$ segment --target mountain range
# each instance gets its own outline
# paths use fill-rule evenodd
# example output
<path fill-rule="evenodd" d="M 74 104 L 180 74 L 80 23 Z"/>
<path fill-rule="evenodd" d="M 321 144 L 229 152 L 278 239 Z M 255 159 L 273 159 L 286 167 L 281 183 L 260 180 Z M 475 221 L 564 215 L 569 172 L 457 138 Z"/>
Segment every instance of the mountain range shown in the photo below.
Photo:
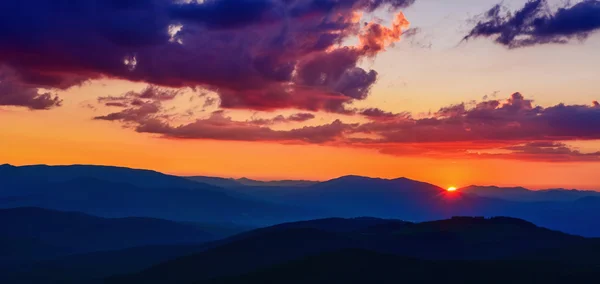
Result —
<path fill-rule="evenodd" d="M 462 192 L 484 197 L 494 198 L 512 201 L 529 202 L 573 202 L 585 197 L 600 197 L 600 192 L 587 190 L 565 189 L 554 189 L 532 190 L 521 187 L 508 187 L 486 186 L 477 186 L 474 185 L 458 189 Z"/>
<path fill-rule="evenodd" d="M 77 165 L 69 166 L 34 166 L 16 167 L 3 164 L 0 168 L 0 208 L 25 207 L 37 207 L 67 211 L 77 211 L 104 217 L 120 217 L 139 216 L 191 222 L 225 222 L 258 225 L 273 224 L 306 216 L 296 208 L 256 200 L 244 199 L 231 196 L 214 186 L 152 171 L 113 167 Z"/>
<path fill-rule="evenodd" d="M 530 283 L 534 282 L 559 283 L 569 280 L 580 283 L 599 277 L 597 255 L 600 249 L 600 232 L 600 196 L 594 191 L 559 190 L 531 191 L 523 188 L 469 187 L 450 192 L 434 185 L 405 178 L 383 179 L 354 176 L 346 176 L 322 182 L 291 181 L 267 182 L 200 177 L 179 177 L 146 170 L 98 166 L 32 166 L 18 167 L 3 164 L 0 168 L 0 231 L 0 283 L 333 283 L 397 282 L 399 278 L 412 283 L 430 283 L 434 281 L 452 283 Z"/>
<path fill-rule="evenodd" d="M 553 191 L 532 191 L 521 189 L 506 189 L 506 196 L 501 194 L 505 189 L 492 189 L 480 187 L 470 187 L 458 192 L 451 192 L 434 185 L 405 178 L 383 179 L 354 176 L 346 176 L 318 183 L 289 186 L 257 185 L 223 188 L 182 177 L 167 175 L 152 171 L 113 167 L 76 165 L 72 166 L 33 166 L 17 167 L 6 165 L 0 167 L 0 208 L 35 207 L 66 211 L 76 211 L 103 217 L 147 217 L 189 222 L 233 223 L 254 226 L 266 226 L 285 222 L 332 217 L 353 217 L 368 216 L 399 219 L 417 222 L 449 218 L 455 216 L 505 216 L 525 219 L 549 228 L 586 236 L 600 236 L 600 197 L 597 192 L 557 190 Z M 515 197 L 514 191 L 518 191 L 529 199 Z"/>

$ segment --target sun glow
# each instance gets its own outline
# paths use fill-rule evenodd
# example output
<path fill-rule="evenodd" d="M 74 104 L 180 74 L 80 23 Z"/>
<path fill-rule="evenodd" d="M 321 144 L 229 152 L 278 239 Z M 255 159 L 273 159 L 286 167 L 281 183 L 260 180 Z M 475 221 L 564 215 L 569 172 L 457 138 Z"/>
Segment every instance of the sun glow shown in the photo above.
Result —
<path fill-rule="evenodd" d="M 447 191 L 452 192 L 456 191 L 458 189 L 456 187 L 452 186 L 450 187 L 449 188 L 448 186 Z"/>

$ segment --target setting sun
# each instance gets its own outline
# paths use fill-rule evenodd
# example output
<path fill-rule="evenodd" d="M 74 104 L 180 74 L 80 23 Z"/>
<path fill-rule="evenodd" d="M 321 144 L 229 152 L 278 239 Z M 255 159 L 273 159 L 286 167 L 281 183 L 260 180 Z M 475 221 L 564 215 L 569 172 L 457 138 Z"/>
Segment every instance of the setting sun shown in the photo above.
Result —
<path fill-rule="evenodd" d="M 447 191 L 453 192 L 457 190 L 457 188 L 452 186 L 452 187 L 447 188 Z"/>

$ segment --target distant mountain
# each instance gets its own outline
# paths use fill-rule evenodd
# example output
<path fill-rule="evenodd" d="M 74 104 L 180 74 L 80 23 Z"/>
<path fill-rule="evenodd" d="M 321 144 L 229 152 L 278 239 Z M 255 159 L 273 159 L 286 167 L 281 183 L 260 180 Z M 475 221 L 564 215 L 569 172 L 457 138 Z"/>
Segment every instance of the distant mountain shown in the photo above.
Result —
<path fill-rule="evenodd" d="M 187 179 L 196 182 L 204 183 L 207 184 L 223 188 L 233 188 L 245 186 L 234 179 L 230 178 L 213 177 L 201 176 L 190 176 L 188 177 L 184 177 Z"/>
<path fill-rule="evenodd" d="M 382 179 L 354 176 L 345 176 L 339 178 L 319 183 L 311 186 L 293 189 L 289 188 L 251 193 L 264 199 L 274 202 L 297 205 L 313 209 L 327 216 L 352 217 L 371 216 L 419 221 L 448 218 L 455 215 L 485 215 L 493 209 L 491 202 L 475 197 L 458 193 L 449 194 L 446 190 L 431 184 L 416 181 L 404 178 L 394 179 Z"/>
<path fill-rule="evenodd" d="M 520 202 L 491 197 L 487 197 L 461 191 L 451 192 L 434 185 L 405 178 L 391 179 L 383 179 L 354 176 L 346 176 L 305 187 L 251 187 L 252 190 L 244 190 L 243 196 L 291 206 L 298 206 L 312 210 L 317 216 L 326 217 L 332 216 L 345 217 L 373 216 L 381 218 L 400 219 L 417 222 L 449 218 L 453 216 L 507 216 L 530 220 L 537 224 L 553 229 L 585 236 L 600 236 L 600 208 L 593 199 L 578 201 Z M 517 192 L 524 191 L 520 189 L 513 189 Z"/>
<path fill-rule="evenodd" d="M 310 256 L 346 249 L 364 249 L 376 252 L 387 253 L 429 260 L 493 260 L 502 259 L 546 248 L 566 247 L 586 242 L 584 238 L 568 235 L 538 227 L 525 221 L 509 218 L 495 218 L 491 219 L 462 217 L 449 220 L 414 224 L 389 220 L 370 219 L 374 226 L 364 226 L 365 219 L 344 220 L 338 219 L 319 220 L 299 223 L 286 224 L 258 230 L 233 237 L 230 241 L 212 249 L 161 264 L 139 273 L 127 276 L 111 278 L 107 283 L 202 283 L 214 278 L 235 276 Z M 330 231 L 321 224 L 337 222 L 340 224 L 333 224 L 334 230 Z M 353 221 L 357 230 L 339 230 L 339 228 L 350 228 Z"/>
<path fill-rule="evenodd" d="M 15 166 L 6 164 L 0 166 L 0 183 L 5 194 L 7 189 L 10 189 L 10 185 L 30 185 L 67 182 L 76 179 L 94 179 L 112 183 L 125 183 L 136 187 L 153 189 L 174 187 L 188 189 L 197 189 L 201 188 L 206 189 L 218 190 L 219 189 L 206 184 L 202 185 L 180 177 L 163 174 L 155 171 L 120 167 L 88 165 L 48 166 L 47 165 Z"/>
<path fill-rule="evenodd" d="M 62 212 L 37 208 L 0 209 L 0 236 L 4 241 L 0 242 L 0 251 L 4 251 L 0 256 L 0 262 L 5 264 L 42 259 L 46 259 L 62 255 L 107 250 L 113 250 L 150 245 L 171 244 L 195 244 L 210 241 L 223 236 L 201 229 L 200 225 L 184 224 L 164 220 L 147 218 L 128 218 L 112 219 L 102 218 L 74 212 Z"/>
<path fill-rule="evenodd" d="M 434 185 L 404 178 L 392 179 L 382 179 L 354 176 L 347 176 L 306 186 L 245 186 L 222 188 L 184 178 L 166 175 L 151 171 L 122 168 L 87 166 L 63 166 L 59 167 L 37 166 L 24 167 L 2 166 L 0 170 L 0 208 L 37 207 L 67 211 L 77 211 L 104 217 L 142 216 L 180 221 L 245 224 L 257 227 L 293 221 L 319 218 L 371 216 L 388 219 L 400 219 L 416 222 L 449 218 L 453 216 L 505 216 L 526 219 L 544 227 L 585 236 L 600 236 L 600 206 L 593 195 L 570 201 L 551 201 L 519 202 L 495 197 L 481 196 L 467 192 L 450 192 Z M 508 191 L 518 193 L 531 194 L 526 190 L 517 188 Z M 560 194 L 574 194 L 578 192 L 559 191 Z M 546 195 L 558 194 L 554 191 L 547 191 Z"/>
<path fill-rule="evenodd" d="M 266 181 L 262 181 L 245 178 L 236 179 L 228 178 L 215 177 L 199 176 L 191 176 L 186 178 L 193 181 L 200 182 L 220 187 L 226 188 L 249 187 L 301 187 L 313 185 L 319 182 L 314 181 L 300 180 L 286 180 Z"/>
<path fill-rule="evenodd" d="M 264 181 L 254 180 L 246 178 L 241 178 L 236 180 L 239 183 L 246 186 L 261 186 L 266 187 L 264 186 L 279 187 L 301 187 L 313 185 L 319 183 L 315 181 L 303 180 L 284 180 Z"/>
<path fill-rule="evenodd" d="M 336 283 L 447 283 L 451 284 L 478 283 L 520 283 L 524 284 L 535 283 L 591 283 L 600 277 L 600 272 L 597 268 L 588 266 L 580 266 L 544 261 L 440 261 L 422 260 L 358 249 L 346 249 L 333 252 L 329 252 L 278 265 L 243 275 L 219 278 L 203 282 L 216 284 L 239 283 L 296 283 L 300 284 L 307 283 L 323 284 Z"/>
<path fill-rule="evenodd" d="M 589 196 L 600 197 L 600 192 L 594 191 L 587 191 L 571 189 L 572 190 L 564 189 L 531 190 L 521 187 L 507 187 L 485 186 L 477 186 L 473 185 L 464 188 L 458 189 L 462 192 L 472 194 L 483 197 L 488 197 L 512 201 L 529 202 L 572 202 L 578 199 Z"/>
<path fill-rule="evenodd" d="M 117 217 L 140 216 L 183 221 L 220 223 L 227 222 L 256 225 L 272 224 L 309 217 L 297 209 L 256 200 L 250 200 L 229 195 L 220 188 L 179 177 L 166 175 L 152 171 L 100 166 L 33 166 L 17 167 L 6 165 L 0 167 L 0 208 L 29 207 L 37 207 L 67 211 L 77 211 L 104 217 Z"/>

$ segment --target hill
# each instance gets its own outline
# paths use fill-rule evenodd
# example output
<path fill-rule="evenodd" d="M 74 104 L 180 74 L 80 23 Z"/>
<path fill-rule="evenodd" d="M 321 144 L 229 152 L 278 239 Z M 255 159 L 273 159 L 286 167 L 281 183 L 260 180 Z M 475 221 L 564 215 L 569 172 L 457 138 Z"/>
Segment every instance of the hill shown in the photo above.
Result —
<path fill-rule="evenodd" d="M 38 207 L 66 211 L 77 211 L 104 217 L 118 217 L 141 216 L 181 221 L 222 223 L 223 222 L 257 225 L 274 224 L 307 217 L 301 210 L 257 200 L 252 200 L 230 196 L 217 187 L 151 171 L 112 167 L 96 166 L 34 166 L 16 167 L 4 165 L 0 167 L 0 208 L 31 207 Z"/>
<path fill-rule="evenodd" d="M 0 209 L 0 227 L 2 227 L 0 249 L 5 253 L 0 254 L 0 262 L 5 264 L 26 262 L 57 257 L 63 255 L 108 250 L 112 250 L 151 245 L 180 244 L 195 244 L 214 240 L 223 236 L 203 229 L 200 225 L 190 224 L 183 224 L 164 220 L 148 218 L 120 218 L 116 219 L 102 218 L 75 212 L 65 212 L 36 208 Z"/>
<path fill-rule="evenodd" d="M 356 249 L 347 249 L 308 257 L 298 260 L 239 276 L 211 280 L 203 283 L 225 284 L 230 283 L 359 283 L 453 283 L 459 284 L 468 283 L 521 283 L 525 284 L 534 283 L 593 283 L 600 275 L 596 267 L 567 265 L 559 263 L 543 261 L 528 262 L 518 261 L 437 261 L 413 259 L 394 255 Z"/>
<path fill-rule="evenodd" d="M 357 230 L 319 229 L 324 220 L 309 222 L 287 224 L 254 231 L 233 238 L 229 242 L 203 252 L 167 262 L 133 275 L 111 278 L 107 283 L 197 283 L 215 278 L 238 275 L 306 257 L 346 249 L 364 249 L 376 252 L 387 253 L 428 260 L 496 260 L 514 256 L 546 248 L 564 247 L 579 244 L 586 239 L 541 228 L 521 220 L 509 218 L 454 218 L 450 220 L 414 224 L 389 220 L 379 220 L 371 226 L 356 225 Z M 347 222 L 363 222 L 359 219 L 340 221 L 345 225 L 333 226 L 349 228 Z"/>

